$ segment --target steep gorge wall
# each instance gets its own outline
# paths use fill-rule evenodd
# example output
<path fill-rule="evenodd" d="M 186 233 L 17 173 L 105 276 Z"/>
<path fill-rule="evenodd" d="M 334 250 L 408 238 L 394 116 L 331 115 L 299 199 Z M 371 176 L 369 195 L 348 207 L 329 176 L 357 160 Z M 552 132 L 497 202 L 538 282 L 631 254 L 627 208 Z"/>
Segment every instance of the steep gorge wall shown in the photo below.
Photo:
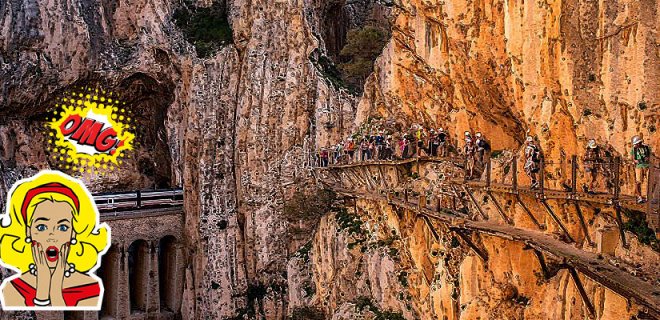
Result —
<path fill-rule="evenodd" d="M 574 282 L 565 268 L 548 278 L 544 277 L 539 261 L 532 250 L 525 248 L 525 244 L 487 235 L 468 236 L 489 256 L 485 262 L 454 232 L 441 224 L 433 224 L 440 237 L 436 238 L 426 222 L 413 211 L 397 208 L 385 202 L 361 199 L 354 203 L 349 202 L 348 211 L 332 213 L 322 219 L 309 252 L 292 260 L 289 268 L 291 275 L 297 275 L 301 265 L 309 265 L 312 276 L 305 280 L 303 269 L 299 283 L 312 283 L 314 294 L 308 297 L 301 291 L 302 300 L 292 299 L 292 305 L 301 302 L 319 306 L 336 319 L 353 319 L 361 315 L 373 320 L 374 314 L 359 309 L 360 297 L 369 297 L 383 310 L 399 313 L 407 319 L 576 319 L 590 317 Z M 639 314 L 640 308 L 619 295 L 585 277 L 580 277 L 589 298 L 595 304 L 595 319 L 628 319 Z M 351 219 L 357 228 L 346 228 L 345 221 Z M 561 261 L 546 260 L 549 266 Z"/>
<path fill-rule="evenodd" d="M 377 114 L 448 127 L 456 134 L 474 127 L 490 135 L 495 149 L 516 148 L 527 133 L 538 136 L 544 150 L 556 158 L 561 153 L 576 154 L 590 137 L 611 145 L 619 152 L 626 155 L 632 135 L 641 134 L 656 150 L 660 145 L 658 137 L 660 99 L 657 89 L 660 84 L 660 50 L 658 35 L 660 2 L 654 1 L 527 1 L 523 2 L 482 0 L 466 1 L 424 1 L 407 0 L 395 2 L 393 38 L 381 57 L 360 104 L 358 120 Z"/>
<path fill-rule="evenodd" d="M 185 319 L 242 317 L 259 318 L 283 318 L 287 312 L 286 267 L 290 239 L 281 212 L 283 200 L 293 189 L 309 185 L 310 173 L 304 169 L 310 152 L 317 143 L 327 144 L 347 134 L 353 120 L 355 98 L 339 91 L 320 78 L 309 56 L 320 45 L 318 3 L 311 1 L 276 2 L 228 1 L 226 5 L 234 41 L 208 58 L 200 59 L 172 21 L 172 13 L 181 4 L 171 1 L 120 1 L 98 2 L 79 1 L 45 2 L 16 0 L 0 3 L 1 48 L 0 120 L 2 184 L 4 192 L 18 179 L 53 166 L 40 128 L 42 119 L 58 94 L 84 86 L 99 86 L 119 93 L 141 117 L 136 124 L 140 146 L 120 170 L 106 176 L 82 175 L 94 191 L 114 191 L 169 186 L 183 186 L 185 191 L 186 235 L 184 240 L 189 252 L 182 312 Z M 342 110 L 343 116 L 335 117 L 333 110 Z M 201 1 L 196 5 L 207 6 L 213 2 Z"/>

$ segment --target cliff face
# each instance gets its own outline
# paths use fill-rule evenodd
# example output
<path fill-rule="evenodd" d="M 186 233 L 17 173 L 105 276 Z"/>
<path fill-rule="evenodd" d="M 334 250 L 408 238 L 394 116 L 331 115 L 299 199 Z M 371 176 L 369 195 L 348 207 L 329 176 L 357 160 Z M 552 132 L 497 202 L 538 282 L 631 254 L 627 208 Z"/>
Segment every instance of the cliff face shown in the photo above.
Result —
<path fill-rule="evenodd" d="M 658 146 L 658 120 L 659 97 L 656 89 L 659 85 L 658 2 L 603 1 L 595 3 L 564 1 L 530 2 L 492 1 L 411 1 L 396 2 L 394 13 L 393 39 L 379 61 L 377 70 L 366 88 L 365 98 L 360 102 L 362 119 L 369 114 L 383 114 L 418 122 L 429 122 L 451 128 L 458 139 L 464 130 L 478 128 L 492 137 L 494 149 L 516 148 L 527 133 L 538 136 L 544 150 L 552 157 L 579 152 L 590 138 L 609 144 L 625 155 L 633 135 L 641 135 L 653 146 Z"/>
<path fill-rule="evenodd" d="M 363 216 L 387 215 L 383 222 L 367 222 L 374 246 L 364 252 L 346 247 L 355 240 L 343 234 L 334 214 L 323 218 L 311 239 L 309 256 L 293 253 L 309 239 L 289 234 L 281 209 L 294 190 L 313 188 L 307 161 L 310 151 L 338 141 L 369 116 L 380 115 L 408 124 L 415 122 L 444 127 L 455 133 L 476 127 L 489 136 L 495 149 L 517 148 L 527 132 L 538 135 L 548 157 L 578 153 L 589 137 L 610 145 L 625 155 L 633 135 L 642 134 L 658 151 L 660 56 L 658 40 L 660 1 L 545 2 L 451 1 L 224 1 L 234 40 L 207 58 L 200 58 L 171 18 L 180 2 L 167 0 L 67 1 L 8 0 L 0 3 L 0 193 L 5 193 L 15 180 L 52 166 L 39 123 L 58 95 L 79 86 L 99 85 L 119 93 L 135 113 L 139 146 L 121 170 L 106 176 L 84 175 L 94 192 L 173 186 L 184 186 L 188 264 L 182 313 L 185 319 L 242 317 L 280 319 L 300 306 L 318 306 L 337 319 L 353 319 L 357 312 L 369 317 L 393 308 L 408 318 L 445 315 L 449 318 L 486 318 L 505 313 L 512 318 L 546 316 L 583 316 L 583 310 L 572 306 L 576 295 L 565 274 L 540 285 L 520 244 L 485 237 L 483 246 L 502 255 L 485 265 L 461 248 L 446 249 L 447 241 L 433 242 L 425 228 L 374 203 L 358 203 L 356 212 Z M 317 62 L 320 56 L 335 56 L 345 43 L 346 29 L 384 20 L 391 15 L 392 37 L 359 99 L 331 84 Z M 598 313 L 602 319 L 617 319 L 637 310 L 604 290 Z M 430 252 L 448 251 L 448 265 Z M 350 305 L 363 295 L 360 312 Z M 527 309 L 521 296 L 534 300 L 533 307 Z M 195 6 L 211 6 L 215 1 L 197 1 Z M 432 270 L 444 276 L 434 281 Z M 541 305 L 546 297 L 560 297 Z"/>

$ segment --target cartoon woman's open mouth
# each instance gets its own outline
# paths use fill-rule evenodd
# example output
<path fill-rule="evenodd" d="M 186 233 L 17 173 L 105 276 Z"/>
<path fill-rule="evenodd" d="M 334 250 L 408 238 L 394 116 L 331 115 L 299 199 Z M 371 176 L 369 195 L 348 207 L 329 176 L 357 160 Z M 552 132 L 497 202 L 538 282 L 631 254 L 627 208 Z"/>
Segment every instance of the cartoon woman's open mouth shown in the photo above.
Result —
<path fill-rule="evenodd" d="M 45 252 L 47 260 L 51 262 L 57 261 L 59 252 L 58 248 L 55 247 L 55 246 L 51 246 L 47 248 Z"/>

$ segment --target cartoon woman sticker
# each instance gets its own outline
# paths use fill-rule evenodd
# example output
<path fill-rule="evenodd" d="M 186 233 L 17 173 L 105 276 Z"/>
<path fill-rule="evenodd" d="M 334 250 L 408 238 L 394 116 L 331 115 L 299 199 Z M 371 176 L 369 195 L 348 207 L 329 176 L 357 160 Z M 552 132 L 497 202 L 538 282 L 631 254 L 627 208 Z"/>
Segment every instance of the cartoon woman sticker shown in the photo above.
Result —
<path fill-rule="evenodd" d="M 3 266 L 17 272 L 17 274 L 4 280 L 0 288 L 2 292 L 1 300 L 3 309 L 11 310 L 44 309 L 70 310 L 99 310 L 102 302 L 103 286 L 99 278 L 93 273 L 99 265 L 101 256 L 107 251 L 110 244 L 110 228 L 104 223 L 99 225 L 99 214 L 91 195 L 82 182 L 60 172 L 54 171 L 42 171 L 34 177 L 18 181 L 13 186 L 9 193 L 5 214 L 2 215 L 2 224 L 0 230 L 0 259 Z"/>

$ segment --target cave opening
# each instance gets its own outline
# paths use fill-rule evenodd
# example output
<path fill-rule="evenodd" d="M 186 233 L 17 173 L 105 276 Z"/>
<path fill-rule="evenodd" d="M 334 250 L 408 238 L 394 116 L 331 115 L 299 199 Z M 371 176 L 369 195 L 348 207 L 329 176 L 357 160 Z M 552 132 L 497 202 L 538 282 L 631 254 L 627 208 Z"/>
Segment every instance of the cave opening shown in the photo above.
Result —
<path fill-rule="evenodd" d="M 139 172 L 150 179 L 151 186 L 143 186 L 159 189 L 171 187 L 171 159 L 165 124 L 167 109 L 174 101 L 174 97 L 172 93 L 174 86 L 172 82 L 159 82 L 150 76 L 143 73 L 135 73 L 120 82 L 118 89 L 121 94 L 121 98 L 132 111 L 136 125 L 133 130 L 136 136 L 137 145 L 136 152 L 132 153 L 137 157 L 136 161 Z"/>
<path fill-rule="evenodd" d="M 376 58 L 380 55 L 391 36 L 391 25 L 389 19 L 389 6 L 383 3 L 373 0 L 368 0 L 353 2 L 347 2 L 343 0 L 338 0 L 327 5 L 322 12 L 321 33 L 325 46 L 325 52 L 315 52 L 311 58 L 324 77 L 336 86 L 343 87 L 355 94 L 361 94 L 366 79 L 373 71 Z"/>

